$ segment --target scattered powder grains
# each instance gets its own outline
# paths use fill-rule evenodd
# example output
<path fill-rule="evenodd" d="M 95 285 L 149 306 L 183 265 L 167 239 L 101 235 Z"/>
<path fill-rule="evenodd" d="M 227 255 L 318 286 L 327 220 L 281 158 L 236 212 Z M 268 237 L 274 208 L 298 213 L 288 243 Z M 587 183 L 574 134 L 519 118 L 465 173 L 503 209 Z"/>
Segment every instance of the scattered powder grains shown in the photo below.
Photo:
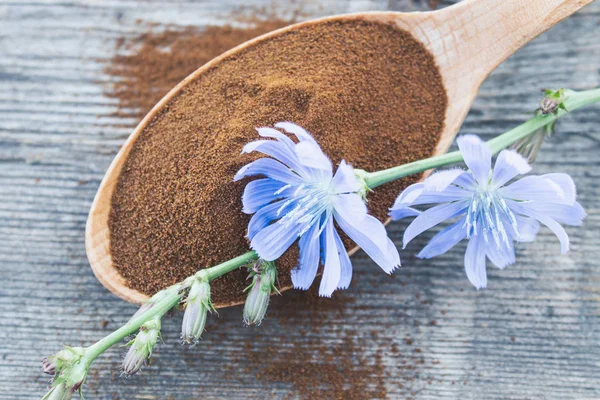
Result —
<path fill-rule="evenodd" d="M 247 251 L 248 244 L 244 236 L 249 217 L 241 213 L 241 196 L 245 182 L 232 183 L 234 173 L 255 156 L 239 155 L 243 145 L 258 137 L 253 127 L 270 125 L 279 121 L 294 121 L 311 131 L 335 164 L 344 158 L 357 168 L 377 170 L 431 156 L 442 128 L 447 99 L 440 76 L 432 56 L 408 33 L 385 23 L 347 20 L 308 25 L 257 44 L 229 57 L 185 86 L 143 130 L 124 165 L 112 202 L 109 222 L 113 262 L 132 287 L 149 294 L 185 278 L 199 269 L 222 262 Z M 214 302 L 227 302 L 241 299 L 247 273 L 241 270 L 218 279 L 212 285 Z M 412 177 L 379 188 L 369 196 L 369 209 L 377 218 L 385 219 L 389 207 L 401 189 L 417 179 Z M 297 250 L 292 249 L 278 262 L 279 280 L 282 286 L 290 285 L 289 270 L 296 266 Z"/>
<path fill-rule="evenodd" d="M 356 317 L 358 302 L 349 291 L 336 292 L 332 299 L 318 297 L 318 287 L 314 286 L 307 292 L 293 292 L 274 299 L 275 308 L 271 306 L 266 324 L 280 326 L 281 333 L 270 334 L 267 347 L 257 345 L 251 335 L 240 353 L 240 362 L 231 364 L 231 372 L 239 375 L 239 367 L 265 385 L 265 391 L 284 393 L 289 399 L 318 400 L 328 399 L 351 400 L 397 398 L 411 399 L 410 394 L 415 387 L 421 386 L 427 377 L 422 374 L 426 364 L 424 358 L 409 345 L 398 344 L 401 339 L 395 335 L 393 325 L 381 326 L 381 317 L 368 315 Z M 375 327 L 369 334 L 364 330 L 353 330 L 350 326 L 356 326 L 357 320 L 363 325 Z M 407 327 L 407 321 L 396 322 Z M 358 279 L 365 279 L 359 272 Z"/>
<path fill-rule="evenodd" d="M 187 27 L 183 29 L 168 29 L 158 32 L 151 31 L 127 41 L 123 39 L 118 42 L 118 50 L 136 50 L 128 55 L 116 54 L 104 71 L 108 74 L 119 78 L 105 94 L 118 100 L 117 116 L 143 118 L 159 100 L 186 77 L 198 68 L 214 58 L 240 44 L 263 34 L 288 25 L 293 22 L 276 18 L 262 19 L 252 17 L 247 19 L 250 24 L 247 28 L 236 28 L 229 26 L 209 26 L 201 30 L 194 27 Z"/>
<path fill-rule="evenodd" d="M 292 385 L 299 397 L 305 400 L 337 399 L 342 400 L 375 399 L 387 399 L 386 379 L 387 375 L 380 351 L 368 355 L 366 349 L 377 347 L 373 338 L 358 338 L 356 332 L 340 329 L 332 324 L 332 320 L 343 319 L 347 307 L 355 301 L 344 294 L 336 294 L 333 299 L 319 297 L 316 286 L 301 295 L 286 296 L 281 307 L 271 313 L 270 320 L 276 320 L 285 330 L 300 326 L 310 331 L 310 336 L 301 331 L 301 337 L 292 338 L 288 343 L 275 343 L 272 351 L 256 353 L 252 352 L 252 343 L 246 343 L 245 354 L 249 354 L 247 369 L 255 374 L 258 380 L 268 383 L 279 382 Z M 334 329 L 336 339 L 334 344 L 328 329 Z M 290 309 L 303 310 L 303 312 L 290 313 L 285 311 Z M 288 397 L 294 398 L 291 392 Z"/>

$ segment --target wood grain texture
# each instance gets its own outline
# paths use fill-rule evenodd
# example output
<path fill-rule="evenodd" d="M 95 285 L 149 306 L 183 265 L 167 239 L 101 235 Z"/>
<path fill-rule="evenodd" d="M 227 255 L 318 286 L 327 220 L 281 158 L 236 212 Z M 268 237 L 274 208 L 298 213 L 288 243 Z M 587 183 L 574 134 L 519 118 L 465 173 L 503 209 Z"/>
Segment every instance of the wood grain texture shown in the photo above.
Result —
<path fill-rule="evenodd" d="M 570 229 L 572 251 L 560 256 L 557 240 L 545 229 L 534 244 L 518 246 L 518 264 L 505 270 L 489 269 L 489 290 L 474 291 L 462 271 L 462 246 L 429 262 L 412 257 L 433 233 L 417 240 L 402 254 L 403 268 L 388 278 L 361 251 L 352 258 L 356 272 L 352 287 L 340 297 L 345 301 L 340 309 L 311 310 L 327 316 L 327 323 L 317 329 L 310 321 L 315 317 L 300 305 L 304 294 L 293 291 L 273 300 L 268 318 L 258 330 L 242 327 L 240 307 L 220 311 L 219 318 L 211 320 L 202 345 L 186 351 L 177 344 L 180 314 L 167 319 L 163 325 L 165 344 L 159 347 L 152 365 L 134 379 L 119 379 L 118 366 L 123 349 L 112 349 L 96 363 L 88 380 L 87 398 L 94 399 L 298 398 L 300 392 L 292 383 L 261 380 L 243 367 L 248 352 L 260 354 L 294 342 L 306 344 L 306 352 L 316 352 L 308 343 L 315 335 L 335 349 L 348 334 L 363 343 L 355 356 L 371 358 L 380 353 L 388 374 L 384 379 L 390 399 L 600 399 L 600 189 L 599 185 L 600 107 L 582 109 L 558 122 L 559 134 L 544 145 L 535 173 L 559 171 L 570 173 L 578 185 L 580 201 L 589 213 L 583 229 Z M 116 103 L 102 94 L 111 78 L 103 74 L 104 64 L 113 54 L 116 39 L 144 32 L 148 28 L 135 20 L 178 25 L 201 25 L 227 22 L 228 12 L 236 7 L 235 1 L 176 1 L 167 10 L 156 0 L 86 1 L 31 0 L 25 2 L 0 0 L 0 282 L 0 399 L 37 399 L 45 390 L 47 378 L 40 373 L 39 359 L 57 351 L 62 344 L 89 344 L 124 323 L 135 308 L 110 294 L 93 276 L 84 253 L 84 227 L 91 202 L 108 165 L 137 121 L 112 117 Z M 525 111 L 536 107 L 540 88 L 564 86 L 580 90 L 600 85 L 600 3 L 595 2 L 526 46 L 500 66 L 484 83 L 461 131 L 491 138 L 528 118 Z M 307 2 L 303 7 L 314 16 L 371 10 L 426 11 L 428 2 L 355 0 L 349 1 Z M 404 224 L 392 223 L 389 227 L 391 238 L 400 246 Z M 403 368 L 402 360 L 415 356 L 424 361 L 413 369 Z M 256 0 L 247 3 L 257 5 L 266 3 Z M 395 345 L 402 357 L 390 350 Z"/>

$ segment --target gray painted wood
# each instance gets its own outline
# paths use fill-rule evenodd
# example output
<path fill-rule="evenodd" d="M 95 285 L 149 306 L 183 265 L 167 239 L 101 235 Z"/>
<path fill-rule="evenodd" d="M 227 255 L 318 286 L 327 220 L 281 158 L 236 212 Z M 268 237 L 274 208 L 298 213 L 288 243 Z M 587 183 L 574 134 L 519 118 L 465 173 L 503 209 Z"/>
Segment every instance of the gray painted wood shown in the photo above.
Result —
<path fill-rule="evenodd" d="M 382 274 L 362 252 L 353 257 L 356 274 L 352 286 L 333 306 L 303 307 L 303 293 L 291 292 L 273 300 L 269 317 L 259 329 L 243 328 L 240 307 L 221 311 L 210 323 L 202 345 L 186 351 L 177 344 L 180 314 L 164 321 L 165 344 L 160 346 L 152 365 L 133 379 L 118 378 L 118 366 L 123 349 L 113 349 L 97 361 L 88 380 L 87 397 L 93 399 L 298 398 L 300 393 L 293 383 L 256 379 L 261 366 L 246 362 L 249 352 L 257 356 L 298 344 L 300 351 L 315 354 L 315 363 L 326 362 L 320 349 L 311 344 L 316 336 L 333 350 L 349 339 L 363 344 L 345 356 L 368 364 L 364 374 L 373 382 L 375 355 L 381 353 L 388 398 L 447 399 L 600 399 L 600 188 L 599 184 L 600 108 L 596 106 L 571 114 L 558 123 L 560 134 L 546 144 L 534 170 L 538 173 L 561 171 L 571 174 L 578 184 L 580 200 L 589 214 L 583 229 L 570 229 L 572 252 L 560 256 L 557 240 L 545 229 L 536 243 L 518 247 L 518 264 L 501 271 L 489 268 L 489 290 L 474 291 L 462 271 L 463 246 L 429 262 L 412 257 L 432 234 L 415 241 L 402 255 L 404 267 L 391 278 Z M 102 88 L 112 80 L 103 73 L 104 62 L 113 55 L 116 38 L 137 35 L 146 29 L 135 20 L 188 26 L 223 23 L 236 1 L 175 1 L 168 8 L 160 1 L 0 0 L 0 301 L 0 399 L 40 399 L 48 382 L 39 369 L 41 357 L 57 352 L 63 344 L 89 345 L 126 321 L 135 308 L 113 296 L 98 283 L 89 268 L 84 251 L 84 229 L 87 213 L 101 178 L 117 150 L 136 121 L 114 118 L 115 101 L 104 96 Z M 462 130 L 491 138 L 526 119 L 525 111 L 535 108 L 540 88 L 561 86 L 582 89 L 600 85 L 600 3 L 595 3 L 526 46 L 494 72 L 483 86 Z M 352 11 L 391 9 L 409 11 L 429 9 L 426 2 L 405 0 L 307 2 L 304 8 L 315 16 Z M 390 224 L 390 236 L 400 246 L 403 224 Z M 259 6 L 261 0 L 245 2 Z"/>

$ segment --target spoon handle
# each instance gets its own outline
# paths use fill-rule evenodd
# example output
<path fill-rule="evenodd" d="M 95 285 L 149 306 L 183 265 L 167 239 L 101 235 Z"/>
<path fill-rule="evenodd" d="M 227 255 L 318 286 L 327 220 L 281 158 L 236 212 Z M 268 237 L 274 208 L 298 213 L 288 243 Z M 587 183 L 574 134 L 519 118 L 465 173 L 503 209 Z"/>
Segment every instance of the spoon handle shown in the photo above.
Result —
<path fill-rule="evenodd" d="M 438 62 L 445 63 L 444 67 L 463 72 L 470 71 L 479 83 L 504 60 L 525 44 L 535 37 L 577 11 L 594 0 L 464 0 L 456 5 L 433 13 L 432 19 L 442 34 L 437 42 L 431 39 L 430 45 L 438 56 Z"/>

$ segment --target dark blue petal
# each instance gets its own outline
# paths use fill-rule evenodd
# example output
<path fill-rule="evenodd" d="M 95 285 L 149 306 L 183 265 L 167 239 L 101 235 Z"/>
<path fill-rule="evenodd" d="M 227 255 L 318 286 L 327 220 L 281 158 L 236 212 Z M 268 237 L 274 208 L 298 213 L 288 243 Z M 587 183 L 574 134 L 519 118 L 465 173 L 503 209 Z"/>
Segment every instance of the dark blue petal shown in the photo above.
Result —
<path fill-rule="evenodd" d="M 257 252 L 260 258 L 266 261 L 276 261 L 298 238 L 298 236 L 302 229 L 302 225 L 294 223 L 284 224 L 277 222 L 266 227 L 261 230 L 255 235 L 251 241 L 251 248 Z"/>
<path fill-rule="evenodd" d="M 268 178 L 260 179 L 249 182 L 246 186 L 242 198 L 243 208 L 242 212 L 249 214 L 255 213 L 257 211 L 263 206 L 281 198 L 285 197 L 285 193 L 281 193 L 275 194 L 286 185 L 285 183 Z"/>
<path fill-rule="evenodd" d="M 291 277 L 294 288 L 306 290 L 312 285 L 317 272 L 320 260 L 320 251 L 319 224 L 314 224 L 309 230 L 302 235 L 299 241 L 299 266 L 291 271 Z"/>
<path fill-rule="evenodd" d="M 247 236 L 251 241 L 257 233 L 269 225 L 273 221 L 278 219 L 286 212 L 290 210 L 294 207 L 294 204 L 290 204 L 282 210 L 282 213 L 278 215 L 278 211 L 286 202 L 286 200 L 280 200 L 273 203 L 266 205 L 258 210 L 252 217 L 249 223 Z"/>

